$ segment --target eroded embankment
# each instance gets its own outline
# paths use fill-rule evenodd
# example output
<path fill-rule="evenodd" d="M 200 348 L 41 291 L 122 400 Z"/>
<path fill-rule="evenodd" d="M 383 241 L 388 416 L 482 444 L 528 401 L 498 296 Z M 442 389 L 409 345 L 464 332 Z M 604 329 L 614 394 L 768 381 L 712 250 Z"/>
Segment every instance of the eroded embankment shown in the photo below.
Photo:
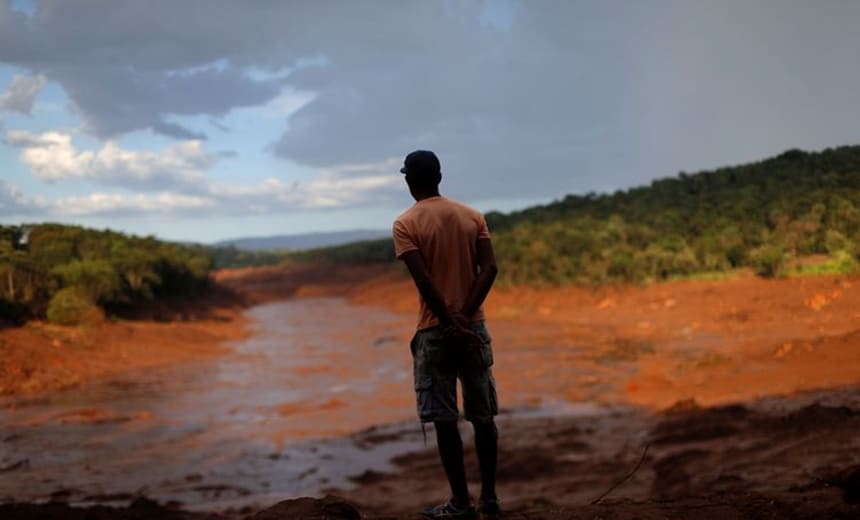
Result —
<path fill-rule="evenodd" d="M 169 303 L 157 303 L 118 318 L 75 327 L 62 326 L 35 319 L 22 326 L 0 328 L 0 397 L 30 397 L 106 379 L 130 371 L 167 366 L 210 358 L 228 351 L 226 343 L 248 336 L 247 321 L 242 312 L 249 305 L 242 295 L 217 287 L 197 298 Z"/>
<path fill-rule="evenodd" d="M 660 410 L 679 400 L 692 399 L 709 406 L 764 396 L 845 385 L 860 381 L 860 348 L 850 348 L 860 340 L 860 283 L 856 278 L 827 276 L 769 280 L 748 275 L 720 281 L 676 281 L 641 287 L 623 286 L 526 288 L 494 288 L 485 305 L 496 351 L 496 374 L 511 406 L 534 403 L 536 393 L 546 401 L 596 402 L 610 404 L 636 404 Z M 417 311 L 417 295 L 409 278 L 399 267 L 362 266 L 335 269 L 322 267 L 280 267 L 221 272 L 218 280 L 257 299 L 311 296 L 343 296 L 352 304 L 380 306 L 407 315 Z"/>

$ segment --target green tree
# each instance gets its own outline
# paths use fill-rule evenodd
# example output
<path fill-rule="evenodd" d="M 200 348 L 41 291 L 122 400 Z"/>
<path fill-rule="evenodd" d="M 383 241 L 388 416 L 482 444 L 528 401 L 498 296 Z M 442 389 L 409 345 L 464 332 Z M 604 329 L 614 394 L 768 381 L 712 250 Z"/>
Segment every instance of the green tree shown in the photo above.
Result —
<path fill-rule="evenodd" d="M 51 299 L 47 309 L 47 319 L 55 323 L 72 326 L 98 322 L 102 319 L 103 313 L 84 291 L 76 287 L 66 287 L 55 293 Z"/>
<path fill-rule="evenodd" d="M 52 272 L 60 278 L 63 287 L 73 287 L 78 289 L 92 301 L 100 304 L 104 304 L 116 301 L 121 298 L 121 280 L 114 268 L 109 262 L 102 260 L 71 260 L 73 261 L 53 267 Z"/>
<path fill-rule="evenodd" d="M 161 277 L 156 273 L 157 258 L 155 254 L 125 241 L 120 240 L 112 243 L 110 259 L 115 271 L 119 276 L 125 286 L 124 297 L 125 301 L 148 300 L 154 298 L 154 289 L 161 281 Z"/>

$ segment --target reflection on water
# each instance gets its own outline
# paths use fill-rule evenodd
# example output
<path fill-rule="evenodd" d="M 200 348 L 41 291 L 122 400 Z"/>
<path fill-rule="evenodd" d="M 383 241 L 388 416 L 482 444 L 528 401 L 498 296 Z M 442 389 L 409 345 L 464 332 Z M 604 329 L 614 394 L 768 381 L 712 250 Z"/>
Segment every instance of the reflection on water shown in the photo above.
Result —
<path fill-rule="evenodd" d="M 328 487 L 348 487 L 350 478 L 367 470 L 385 471 L 392 456 L 421 448 L 421 432 L 415 417 L 411 359 L 407 345 L 415 325 L 411 316 L 394 315 L 383 309 L 351 306 L 342 300 L 321 298 L 271 303 L 249 309 L 254 331 L 250 338 L 234 345 L 234 351 L 217 359 L 126 373 L 122 377 L 34 400 L 0 402 L 0 501 L 41 501 L 54 497 L 76 502 L 126 501 L 138 493 L 163 501 L 178 500 L 188 508 L 217 509 L 248 504 L 265 505 L 288 497 L 318 493 Z M 595 414 L 595 407 L 569 404 L 596 390 L 590 379 L 580 385 L 582 377 L 593 377 L 586 351 L 571 345 L 552 346 L 554 342 L 534 335 L 542 331 L 555 339 L 568 337 L 563 331 L 526 328 L 510 323 L 490 328 L 503 345 L 495 368 L 504 407 L 517 409 L 517 416 L 530 414 L 520 407 L 537 405 L 539 415 Z"/>
<path fill-rule="evenodd" d="M 321 487 L 345 484 L 346 475 L 369 468 L 383 469 L 390 455 L 417 447 L 416 424 L 389 427 L 385 445 L 371 442 L 378 431 L 344 440 L 333 438 L 377 424 L 411 419 L 414 415 L 408 342 L 412 321 L 380 309 L 351 307 L 336 298 L 269 303 L 249 310 L 255 331 L 251 338 L 235 345 L 235 352 L 215 360 L 125 374 L 123 378 L 95 384 L 26 403 L 4 402 L 0 417 L 0 468 L 17 465 L 0 479 L 0 500 L 45 500 L 53 494 L 74 500 L 122 498 L 127 494 L 141 493 L 162 500 L 177 499 L 189 506 L 212 507 L 271 500 L 318 491 Z"/>

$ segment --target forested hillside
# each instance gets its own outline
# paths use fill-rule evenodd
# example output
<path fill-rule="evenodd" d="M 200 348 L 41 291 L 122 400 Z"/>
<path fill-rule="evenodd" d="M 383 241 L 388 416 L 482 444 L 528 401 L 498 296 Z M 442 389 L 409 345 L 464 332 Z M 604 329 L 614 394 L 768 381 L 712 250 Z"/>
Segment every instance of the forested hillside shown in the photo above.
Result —
<path fill-rule="evenodd" d="M 508 214 L 487 213 L 503 283 L 532 284 L 635 282 L 727 272 L 749 266 L 762 276 L 777 276 L 793 271 L 834 272 L 846 273 L 860 271 L 860 145 L 809 153 L 793 150 L 757 163 L 656 180 L 649 185 L 609 194 L 569 195 L 560 201 Z M 192 295 L 207 285 L 209 270 L 214 267 L 287 262 L 373 263 L 392 262 L 393 248 L 390 238 L 301 252 L 246 252 L 231 248 L 207 248 L 57 224 L 0 227 L 0 321 L 20 321 L 29 317 L 43 317 L 69 323 L 161 298 Z"/>
<path fill-rule="evenodd" d="M 500 278 L 508 283 L 593 283 L 659 280 L 673 277 L 725 272 L 741 267 L 751 267 L 763 276 L 778 276 L 789 270 L 814 269 L 827 272 L 852 272 L 858 270 L 858 241 L 860 237 L 860 146 L 848 146 L 811 153 L 793 149 L 771 159 L 745 165 L 661 179 L 644 186 L 608 194 L 570 195 L 557 202 L 507 214 L 489 213 L 487 217 L 501 267 Z M 393 254 L 390 239 L 312 251 L 295 257 L 338 262 L 389 262 Z M 828 255 L 812 266 L 796 261 L 815 255 Z"/>
<path fill-rule="evenodd" d="M 117 233 L 56 224 L 21 226 L 0 226 L 0 322 L 19 322 L 31 317 L 46 317 L 60 323 L 76 323 L 101 316 L 103 312 L 127 308 L 155 299 L 192 295 L 206 286 L 211 262 L 209 251 L 201 247 L 186 246 L 159 241 L 152 237 L 140 238 Z"/>

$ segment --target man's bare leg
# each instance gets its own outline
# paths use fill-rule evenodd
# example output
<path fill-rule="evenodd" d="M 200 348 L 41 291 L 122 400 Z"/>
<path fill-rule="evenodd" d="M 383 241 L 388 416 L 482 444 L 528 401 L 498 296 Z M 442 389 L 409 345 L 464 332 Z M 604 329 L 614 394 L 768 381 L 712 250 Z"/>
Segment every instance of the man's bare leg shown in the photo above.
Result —
<path fill-rule="evenodd" d="M 497 499 L 495 486 L 496 480 L 497 461 L 498 451 L 498 432 L 494 420 L 488 422 L 478 423 L 473 423 L 475 434 L 475 446 L 480 469 L 482 486 L 480 498 L 482 500 L 493 501 Z"/>
<path fill-rule="evenodd" d="M 434 421 L 436 432 L 438 449 L 451 489 L 454 505 L 458 507 L 465 507 L 469 505 L 470 501 L 465 473 L 462 441 L 456 421 Z"/>

